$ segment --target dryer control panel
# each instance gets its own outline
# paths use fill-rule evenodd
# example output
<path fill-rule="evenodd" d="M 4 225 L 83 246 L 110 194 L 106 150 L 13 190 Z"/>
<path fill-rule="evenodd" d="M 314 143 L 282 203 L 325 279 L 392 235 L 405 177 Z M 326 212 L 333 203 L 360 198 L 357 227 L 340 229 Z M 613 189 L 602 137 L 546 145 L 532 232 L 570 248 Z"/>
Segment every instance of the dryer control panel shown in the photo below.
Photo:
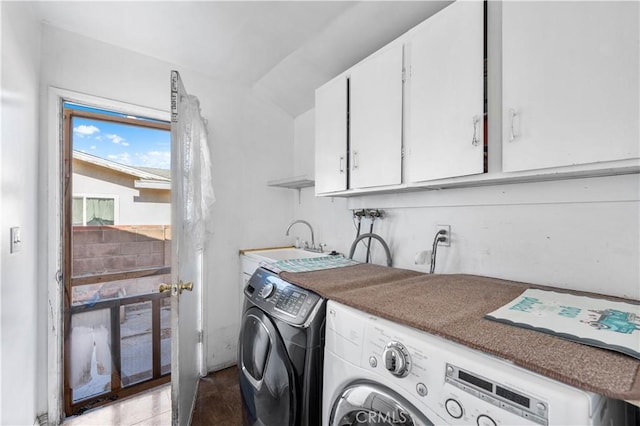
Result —
<path fill-rule="evenodd" d="M 274 317 L 295 325 L 305 326 L 319 309 L 323 299 L 317 294 L 285 281 L 276 274 L 264 268 L 258 268 L 249 281 L 244 291 L 246 299 L 267 313 Z"/>

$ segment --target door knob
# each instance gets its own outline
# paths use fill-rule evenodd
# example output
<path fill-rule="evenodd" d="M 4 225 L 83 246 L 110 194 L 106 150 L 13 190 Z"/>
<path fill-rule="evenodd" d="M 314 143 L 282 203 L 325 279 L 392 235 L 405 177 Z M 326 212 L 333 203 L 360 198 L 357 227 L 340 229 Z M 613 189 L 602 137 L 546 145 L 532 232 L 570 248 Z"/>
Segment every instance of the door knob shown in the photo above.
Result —
<path fill-rule="evenodd" d="M 181 294 L 183 290 L 192 291 L 193 289 L 193 283 L 191 282 L 184 283 L 180 280 L 179 282 L 176 287 L 177 287 L 177 291 Z M 170 284 L 161 283 L 158 290 L 160 293 L 164 292 L 169 291 L 174 287 Z"/>
<path fill-rule="evenodd" d="M 193 289 L 193 283 L 191 282 L 183 283 L 181 280 L 178 285 L 178 287 L 180 294 L 183 290 L 192 291 Z"/>

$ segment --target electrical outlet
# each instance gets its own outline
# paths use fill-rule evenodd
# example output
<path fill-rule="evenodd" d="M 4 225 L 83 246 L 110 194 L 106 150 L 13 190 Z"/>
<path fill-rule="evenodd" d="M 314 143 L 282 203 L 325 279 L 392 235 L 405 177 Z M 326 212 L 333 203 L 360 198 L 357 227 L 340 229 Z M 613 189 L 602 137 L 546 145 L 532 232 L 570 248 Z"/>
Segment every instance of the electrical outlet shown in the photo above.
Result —
<path fill-rule="evenodd" d="M 436 233 L 442 230 L 446 231 L 444 235 L 445 239 L 445 240 L 440 242 L 439 245 L 442 246 L 448 247 L 450 246 L 451 238 L 451 226 L 449 225 L 436 225 Z"/>

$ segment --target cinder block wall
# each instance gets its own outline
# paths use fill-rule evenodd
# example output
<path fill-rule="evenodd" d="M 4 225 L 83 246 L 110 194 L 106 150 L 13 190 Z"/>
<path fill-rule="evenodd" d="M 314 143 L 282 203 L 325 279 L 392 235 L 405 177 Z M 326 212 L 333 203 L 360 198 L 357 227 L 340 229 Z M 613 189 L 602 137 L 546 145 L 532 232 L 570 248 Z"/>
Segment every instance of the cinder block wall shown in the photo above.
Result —
<path fill-rule="evenodd" d="M 170 266 L 171 242 L 170 225 L 124 225 L 122 226 L 85 226 L 73 228 L 73 234 L 72 277 L 120 272 L 166 266 Z"/>
<path fill-rule="evenodd" d="M 72 277 L 76 278 L 148 269 L 158 267 L 171 266 L 171 231 L 169 225 L 124 225 L 122 226 L 90 226 L 74 227 L 73 234 Z M 137 278 L 123 279 L 115 281 L 103 281 L 93 284 L 73 286 L 72 303 L 85 303 L 90 300 L 106 299 L 157 292 L 160 283 L 171 283 L 171 274 L 166 274 Z"/>

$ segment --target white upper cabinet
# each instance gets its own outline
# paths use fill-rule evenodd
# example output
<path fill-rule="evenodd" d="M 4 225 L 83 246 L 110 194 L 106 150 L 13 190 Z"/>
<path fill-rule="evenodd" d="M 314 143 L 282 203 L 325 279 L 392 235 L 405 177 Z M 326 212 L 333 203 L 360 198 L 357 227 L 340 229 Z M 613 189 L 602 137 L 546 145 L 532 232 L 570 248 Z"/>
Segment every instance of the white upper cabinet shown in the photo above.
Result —
<path fill-rule="evenodd" d="M 402 108 L 403 84 L 402 80 L 403 62 L 403 47 L 401 43 L 395 43 L 380 51 L 352 68 L 349 81 L 350 91 L 349 103 L 350 119 L 349 123 L 350 133 L 350 188 L 364 188 L 400 184 L 402 179 L 401 166 L 402 136 Z"/>
<path fill-rule="evenodd" d="M 408 182 L 416 182 L 482 173 L 484 169 L 484 45 L 483 2 L 456 2 L 433 16 L 416 28 L 408 43 L 410 50 L 410 69 L 407 85 L 408 101 L 406 155 Z"/>
<path fill-rule="evenodd" d="M 347 190 L 347 89 L 348 91 L 346 76 L 340 76 L 316 90 L 315 124 L 315 170 L 316 176 L 315 189 L 317 194 Z"/>
<path fill-rule="evenodd" d="M 502 2 L 503 104 L 503 171 L 510 172 L 635 158 L 639 158 L 639 91 L 639 2 Z"/>

